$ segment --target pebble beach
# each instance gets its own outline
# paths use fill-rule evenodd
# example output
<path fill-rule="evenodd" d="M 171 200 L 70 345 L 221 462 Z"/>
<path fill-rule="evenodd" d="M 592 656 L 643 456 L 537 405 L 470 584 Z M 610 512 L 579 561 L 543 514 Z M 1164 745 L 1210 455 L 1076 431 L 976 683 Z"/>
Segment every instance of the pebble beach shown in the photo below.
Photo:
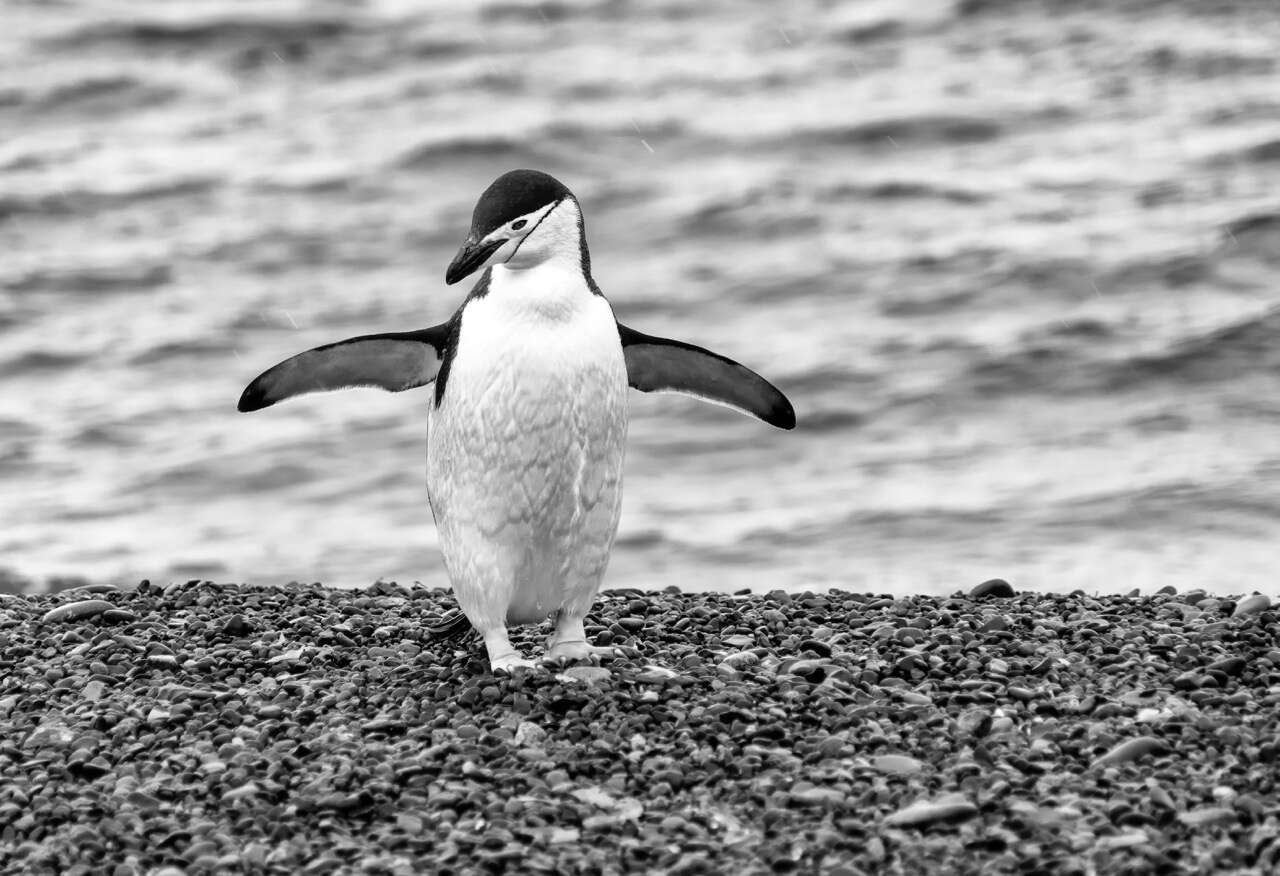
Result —
<path fill-rule="evenodd" d="M 382 583 L 359 591 L 298 584 L 269 588 L 192 581 L 118 589 L 103 584 L 56 594 L 0 596 L 0 868 L 7 872 L 78 874 L 283 873 L 917 873 L 1271 873 L 1280 865 L 1280 811 L 1276 791 L 1280 737 L 1280 624 L 1268 598 L 1187 592 L 1117 595 L 1019 593 L 998 580 L 949 596 L 887 596 L 846 592 L 742 594 L 606 591 L 588 621 L 588 636 L 621 651 L 615 660 L 492 676 L 477 637 L 435 642 L 424 630 L 455 610 L 447 590 Z M 513 640 L 527 654 L 536 653 L 547 630 L 525 628 Z"/>

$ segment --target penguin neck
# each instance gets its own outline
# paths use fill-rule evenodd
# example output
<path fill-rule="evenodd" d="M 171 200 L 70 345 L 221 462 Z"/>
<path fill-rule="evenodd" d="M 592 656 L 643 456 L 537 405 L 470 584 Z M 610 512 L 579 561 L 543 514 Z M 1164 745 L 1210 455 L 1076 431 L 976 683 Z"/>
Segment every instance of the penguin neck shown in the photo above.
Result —
<path fill-rule="evenodd" d="M 521 320 L 527 319 L 556 322 L 568 321 L 582 311 L 596 293 L 596 287 L 577 259 L 556 257 L 548 259 L 530 267 L 513 269 L 503 265 L 493 266 L 485 301 L 491 306 Z"/>

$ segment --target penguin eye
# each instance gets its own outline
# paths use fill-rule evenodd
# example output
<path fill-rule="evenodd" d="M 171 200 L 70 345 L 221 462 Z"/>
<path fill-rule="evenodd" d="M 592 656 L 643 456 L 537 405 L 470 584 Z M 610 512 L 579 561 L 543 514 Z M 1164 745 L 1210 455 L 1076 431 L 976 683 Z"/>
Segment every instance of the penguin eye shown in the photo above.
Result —
<path fill-rule="evenodd" d="M 527 224 L 527 220 L 523 219 L 520 219 L 512 223 L 511 228 L 517 231 L 523 228 Z"/>

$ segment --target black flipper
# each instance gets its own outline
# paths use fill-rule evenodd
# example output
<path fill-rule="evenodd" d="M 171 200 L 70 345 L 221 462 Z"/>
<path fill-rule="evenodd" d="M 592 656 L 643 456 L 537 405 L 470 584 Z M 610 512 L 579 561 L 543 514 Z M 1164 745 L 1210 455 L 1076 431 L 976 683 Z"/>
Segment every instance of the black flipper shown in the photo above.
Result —
<path fill-rule="evenodd" d="M 306 393 L 359 386 L 369 386 L 397 392 L 425 385 L 435 380 L 440 369 L 452 322 L 416 331 L 365 335 L 318 347 L 287 359 L 262 373 L 247 386 L 239 400 L 238 410 L 242 412 L 255 411 L 272 405 L 286 398 Z"/>
<path fill-rule="evenodd" d="M 427 632 L 434 640 L 446 640 L 460 637 L 472 629 L 470 621 L 461 611 L 457 611 L 452 617 L 443 620 L 437 624 L 426 627 Z"/>
<path fill-rule="evenodd" d="M 788 399 L 775 387 L 762 377 L 739 363 L 700 347 L 679 341 L 646 335 L 618 323 L 618 327 L 631 387 L 643 392 L 666 391 L 684 393 L 704 400 L 723 404 L 752 415 L 778 428 L 792 429 L 797 425 L 794 410 Z"/>

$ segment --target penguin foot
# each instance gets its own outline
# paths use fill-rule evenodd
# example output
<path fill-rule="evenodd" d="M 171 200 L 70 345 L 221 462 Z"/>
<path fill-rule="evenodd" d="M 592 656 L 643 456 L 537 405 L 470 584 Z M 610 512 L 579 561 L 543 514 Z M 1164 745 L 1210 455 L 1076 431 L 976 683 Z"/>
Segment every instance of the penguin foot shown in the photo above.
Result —
<path fill-rule="evenodd" d="M 619 650 L 611 647 L 595 646 L 588 644 L 585 640 L 567 641 L 554 641 L 550 646 L 542 662 L 556 662 L 560 661 L 573 662 L 588 660 L 594 658 L 599 660 L 612 659 L 623 655 Z"/>
<path fill-rule="evenodd" d="M 535 662 L 523 658 L 510 642 L 506 627 L 496 627 L 484 633 L 486 649 L 490 659 L 490 666 L 493 673 L 503 672 L 509 674 L 514 674 L 515 669 L 521 667 L 532 669 L 536 666 Z"/>
<path fill-rule="evenodd" d="M 513 652 L 490 660 L 491 672 L 495 674 L 504 673 L 509 675 L 513 674 L 517 668 L 536 669 L 538 664 L 533 661 L 524 658 Z"/>

